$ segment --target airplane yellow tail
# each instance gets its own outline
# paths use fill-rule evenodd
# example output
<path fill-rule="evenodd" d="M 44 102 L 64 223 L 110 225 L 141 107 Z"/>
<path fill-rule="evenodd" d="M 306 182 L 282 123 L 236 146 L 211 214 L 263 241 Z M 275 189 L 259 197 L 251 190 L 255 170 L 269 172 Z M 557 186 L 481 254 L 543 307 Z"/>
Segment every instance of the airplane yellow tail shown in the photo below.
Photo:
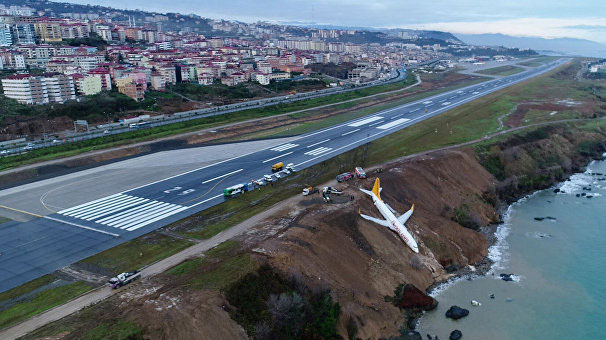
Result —
<path fill-rule="evenodd" d="M 380 195 L 380 182 L 379 178 L 376 178 L 372 191 L 376 196 L 379 200 L 381 200 Z"/>

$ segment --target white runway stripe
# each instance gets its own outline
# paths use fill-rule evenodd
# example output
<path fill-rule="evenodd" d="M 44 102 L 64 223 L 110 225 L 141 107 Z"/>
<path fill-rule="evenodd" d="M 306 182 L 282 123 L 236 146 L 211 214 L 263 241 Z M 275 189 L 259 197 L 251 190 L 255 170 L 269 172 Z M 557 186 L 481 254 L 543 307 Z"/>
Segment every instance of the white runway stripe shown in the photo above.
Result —
<path fill-rule="evenodd" d="M 358 127 L 375 121 L 383 119 L 384 118 L 379 116 L 375 116 L 373 117 L 367 118 L 363 120 L 357 121 L 348 125 L 350 127 Z"/>
<path fill-rule="evenodd" d="M 78 209 L 65 213 L 63 213 L 63 215 L 68 216 L 74 216 L 83 213 L 83 212 L 88 211 L 109 205 L 113 204 L 113 203 L 125 200 L 129 198 L 129 196 L 123 195 L 119 195 L 106 200 L 104 200 L 96 203 L 92 205 L 82 207 Z"/>
<path fill-rule="evenodd" d="M 190 207 L 182 207 L 178 209 L 170 212 L 166 214 L 158 216 L 142 223 L 127 228 L 128 231 L 132 231 L 137 229 L 154 222 L 158 221 L 182 211 L 187 209 Z"/>
<path fill-rule="evenodd" d="M 109 215 L 119 211 L 122 211 L 126 209 L 134 206 L 139 205 L 148 201 L 148 199 L 146 199 L 138 198 L 137 200 L 126 203 L 115 207 L 110 211 L 104 211 L 98 212 L 87 217 L 82 217 L 82 219 L 89 220 L 94 220 L 99 218 L 103 216 Z"/>
<path fill-rule="evenodd" d="M 329 151 L 333 149 L 331 148 L 324 147 L 320 147 L 313 150 L 306 152 L 305 155 L 316 156 Z"/>
<path fill-rule="evenodd" d="M 90 209 L 86 209 L 73 214 L 66 214 L 66 215 L 78 218 L 84 219 L 88 216 L 96 213 L 100 211 L 106 211 L 111 210 L 115 207 L 126 203 L 126 204 L 139 199 L 140 198 L 129 196 L 124 196 L 114 201 L 111 201 L 103 205 Z"/>
<path fill-rule="evenodd" d="M 112 215 L 96 221 L 97 223 L 106 224 L 110 223 L 115 221 L 132 215 L 139 212 L 143 211 L 144 209 L 148 209 L 154 206 L 161 204 L 161 202 L 156 201 L 152 201 L 145 204 L 126 210 L 121 212 L 117 214 Z"/>
<path fill-rule="evenodd" d="M 120 194 L 110 196 L 106 197 L 83 204 L 77 206 L 62 210 L 57 213 L 62 214 L 64 214 L 76 211 L 77 210 L 83 209 L 101 203 L 105 201 L 110 200 L 115 197 L 120 196 Z"/>
<path fill-rule="evenodd" d="M 140 218 L 133 219 L 125 223 L 115 226 L 124 229 L 129 228 L 133 226 L 150 220 L 160 215 L 166 214 L 173 211 L 181 208 L 183 206 L 175 205 L 170 205 L 151 213 L 138 217 Z"/>
<path fill-rule="evenodd" d="M 321 141 L 310 145 L 306 147 L 308 148 L 324 143 L 328 141 L 330 141 L 330 139 L 326 139 L 326 140 Z"/>
<path fill-rule="evenodd" d="M 94 222 L 103 225 L 130 231 L 138 229 L 144 226 L 175 214 L 189 208 L 181 205 L 153 200 L 124 194 L 116 194 L 93 201 L 89 202 L 61 211 L 60 214 L 77 219 Z"/>
<path fill-rule="evenodd" d="M 288 143 L 286 144 L 272 148 L 269 150 L 276 151 L 284 151 L 298 146 L 298 144 Z"/>
<path fill-rule="evenodd" d="M 137 213 L 127 217 L 119 219 L 115 221 L 108 223 L 107 224 L 107 225 L 115 227 L 119 227 L 133 220 L 139 219 L 143 216 L 147 215 L 151 212 L 159 210 L 163 210 L 172 205 L 169 203 L 159 202 L 160 204 L 154 206 L 149 208 L 150 209 L 144 209 L 141 211 Z"/>
<path fill-rule="evenodd" d="M 89 202 L 76 206 L 59 211 L 58 213 L 65 213 L 81 207 L 96 203 L 97 202 L 104 200 L 109 199 L 113 197 L 117 196 L 120 194 L 117 194 L 113 195 L 105 197 Z"/>
<path fill-rule="evenodd" d="M 386 124 L 379 126 L 377 126 L 378 129 L 382 129 L 382 130 L 390 128 L 406 122 L 410 120 L 406 118 L 402 118 L 397 120 L 396 120 Z"/>

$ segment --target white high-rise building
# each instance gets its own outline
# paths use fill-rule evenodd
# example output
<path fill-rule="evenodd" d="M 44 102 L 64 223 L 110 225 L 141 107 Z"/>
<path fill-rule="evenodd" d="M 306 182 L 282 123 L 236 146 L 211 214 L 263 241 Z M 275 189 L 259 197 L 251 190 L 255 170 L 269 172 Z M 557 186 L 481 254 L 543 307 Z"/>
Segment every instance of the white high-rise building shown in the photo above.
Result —
<path fill-rule="evenodd" d="M 5 96 L 16 100 L 21 103 L 26 104 L 44 104 L 52 102 L 61 103 L 70 100 L 76 100 L 74 83 L 72 78 L 61 74 L 46 74 L 39 76 L 34 76 L 27 74 L 19 74 L 2 79 L 2 85 Z"/>

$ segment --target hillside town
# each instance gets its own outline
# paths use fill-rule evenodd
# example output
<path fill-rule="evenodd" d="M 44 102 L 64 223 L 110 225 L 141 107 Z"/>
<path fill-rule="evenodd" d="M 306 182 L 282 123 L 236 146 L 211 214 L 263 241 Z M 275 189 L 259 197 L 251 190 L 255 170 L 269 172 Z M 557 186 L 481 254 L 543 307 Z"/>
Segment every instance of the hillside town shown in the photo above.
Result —
<path fill-rule="evenodd" d="M 133 13 L 95 6 L 81 6 L 61 4 L 76 11 L 59 13 L 20 5 L 0 6 L 0 68 L 4 73 L 2 84 L 4 95 L 23 104 L 60 103 L 114 89 L 137 101 L 143 100 L 147 91 L 164 91 L 167 85 L 190 83 L 204 86 L 216 83 L 233 86 L 246 82 L 256 82 L 262 85 L 288 79 L 303 79 L 311 73 L 314 65 L 347 65 L 346 72 L 334 80 L 362 83 L 386 77 L 389 70 L 426 61 L 453 58 L 445 50 L 454 48 L 469 49 L 456 39 L 424 45 L 419 37 L 402 32 L 384 44 L 378 42 L 354 43 L 339 38 L 360 36 L 360 32 L 355 30 L 309 29 L 258 22 L 250 24 L 231 21 L 205 19 L 195 16 L 172 17 L 166 14 L 139 12 Z M 193 21 L 193 26 L 174 24 L 187 21 Z M 199 33 L 201 24 L 205 32 Z"/>

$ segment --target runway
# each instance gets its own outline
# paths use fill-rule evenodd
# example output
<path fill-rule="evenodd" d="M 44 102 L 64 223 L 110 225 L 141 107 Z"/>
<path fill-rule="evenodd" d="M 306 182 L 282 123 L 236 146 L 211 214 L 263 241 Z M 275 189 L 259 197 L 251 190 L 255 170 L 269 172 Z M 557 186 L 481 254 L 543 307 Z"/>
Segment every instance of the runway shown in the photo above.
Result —
<path fill-rule="evenodd" d="M 72 205 L 66 206 L 54 205 L 45 212 L 34 212 L 33 219 L 25 222 L 10 222 L 0 226 L 0 291 L 4 291 L 43 275 L 223 202 L 223 189 L 236 184 L 249 182 L 271 174 L 271 165 L 277 162 L 293 163 L 298 171 L 434 116 L 498 90 L 541 74 L 565 63 L 569 59 L 561 59 L 546 65 L 507 77 L 497 79 L 440 94 L 297 137 L 276 145 L 266 147 L 252 148 L 245 154 L 216 161 L 209 161 L 196 168 L 185 169 L 180 173 L 161 176 L 149 174 L 150 181 L 142 178 L 140 186 L 121 191 L 119 186 L 112 186 L 102 197 L 97 193 L 79 192 Z M 0 206 L 16 209 L 12 202 L 0 197 Z"/>

